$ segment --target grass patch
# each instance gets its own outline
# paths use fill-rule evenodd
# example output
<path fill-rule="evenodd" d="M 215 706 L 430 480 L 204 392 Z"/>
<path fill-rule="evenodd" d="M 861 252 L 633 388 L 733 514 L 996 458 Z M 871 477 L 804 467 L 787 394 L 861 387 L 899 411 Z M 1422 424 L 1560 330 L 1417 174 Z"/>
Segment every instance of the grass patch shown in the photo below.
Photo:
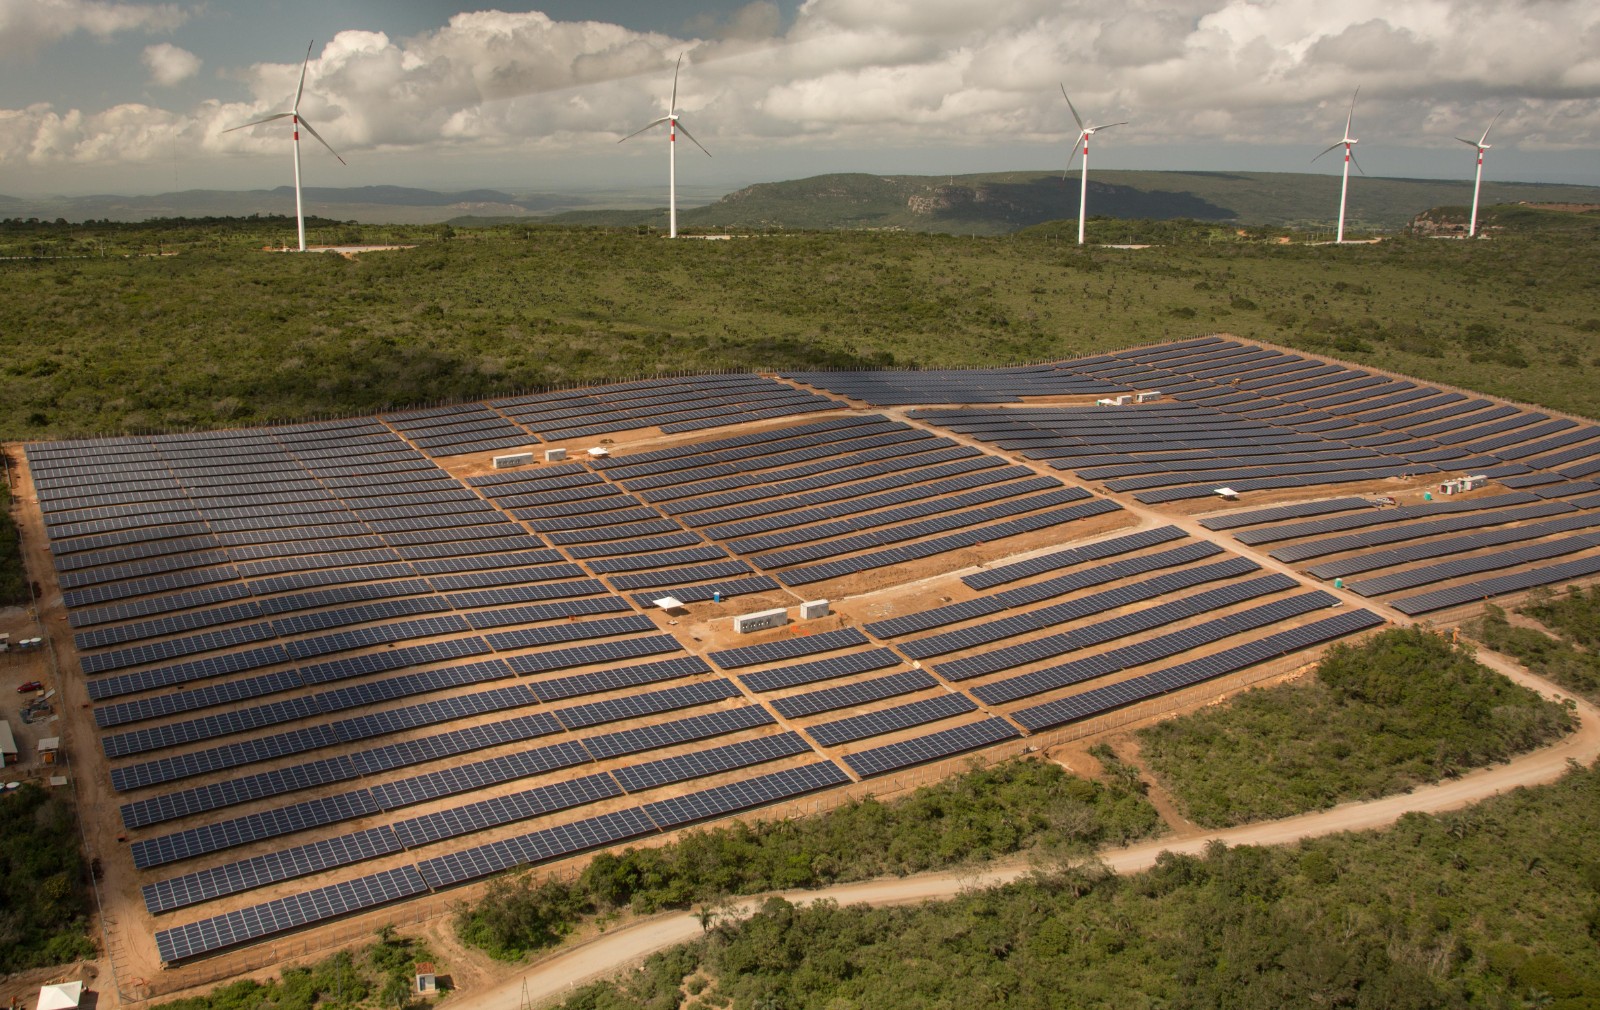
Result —
<path fill-rule="evenodd" d="M 76 815 L 69 801 L 32 783 L 24 783 L 20 788 L 0 796 L 0 975 L 39 966 L 65 963 L 95 954 L 95 946 L 87 935 L 87 873 L 80 854 Z"/>
<path fill-rule="evenodd" d="M 1046 875 L 937 904 L 876 909 L 819 902 L 800 908 L 775 900 L 749 922 L 721 924 L 703 939 L 662 953 L 618 980 L 587 987 L 566 1000 L 565 1010 L 719 1006 L 891 1010 L 907 1007 L 1009 1008 L 1105 1007 L 1120 1010 L 1307 1007 L 1434 1008 L 1545 1007 L 1554 1010 L 1594 1010 L 1600 1000 L 1600 866 L 1593 844 L 1593 825 L 1600 821 L 1600 771 L 1579 768 L 1551 786 L 1518 790 L 1463 811 L 1436 816 L 1409 814 L 1385 831 L 1340 835 L 1277 848 L 1213 846 L 1201 857 L 1164 855 L 1153 870 L 1124 878 L 1083 872 Z M 706 1001 L 681 995 L 686 977 L 709 977 Z"/>
<path fill-rule="evenodd" d="M 1600 705 L 1600 655 L 1580 649 L 1564 637 L 1554 637 L 1536 629 L 1517 626 L 1510 623 L 1503 609 L 1488 604 L 1485 614 L 1468 626 L 1468 632 L 1490 649 L 1510 655 L 1530 669 L 1567 690 Z M 1563 620 L 1556 615 L 1563 605 L 1587 609 L 1595 598 L 1592 590 L 1584 603 L 1575 603 L 1572 597 L 1583 597 L 1583 591 L 1574 587 L 1566 601 L 1557 601 L 1554 605 L 1523 608 L 1522 612 L 1530 615 L 1537 610 L 1550 616 L 1551 620 Z"/>
<path fill-rule="evenodd" d="M 1160 831 L 1160 819 L 1139 788 L 1121 779 L 1103 783 L 1079 779 L 1044 761 L 1018 760 L 975 770 L 886 804 L 869 797 L 812 818 L 733 825 L 688 833 L 673 845 L 599 853 L 577 881 L 539 880 L 532 873 L 500 878 L 481 901 L 460 908 L 455 924 L 460 938 L 500 959 L 512 959 L 558 942 L 586 915 L 629 909 L 643 913 L 769 890 L 813 887 L 888 874 L 902 874 L 981 861 L 1037 847 L 1056 852 L 1083 852 L 1148 836 Z"/>
<path fill-rule="evenodd" d="M 1140 732 L 1141 754 L 1192 820 L 1208 828 L 1321 810 L 1344 801 L 1400 792 L 1531 749 L 1570 730 L 1571 720 L 1564 709 L 1477 663 L 1469 651 L 1423 629 L 1390 629 L 1359 645 L 1335 645 L 1318 665 L 1314 679 L 1244 693 L 1227 706 L 1169 720 Z"/>
<path fill-rule="evenodd" d="M 19 534 L 11 513 L 11 499 L 8 489 L 0 483 L 0 606 L 22 606 L 30 601 L 22 558 Z"/>

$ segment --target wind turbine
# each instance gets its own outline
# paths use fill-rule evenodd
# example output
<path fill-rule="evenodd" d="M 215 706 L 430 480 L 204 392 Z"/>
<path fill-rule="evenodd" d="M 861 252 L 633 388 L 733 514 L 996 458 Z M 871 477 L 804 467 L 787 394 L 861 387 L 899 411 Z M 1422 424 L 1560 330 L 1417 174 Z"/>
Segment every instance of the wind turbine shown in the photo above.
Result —
<path fill-rule="evenodd" d="M 293 104 L 290 111 L 272 115 L 222 132 L 232 132 L 287 118 L 291 119 L 294 127 L 293 138 L 294 178 L 298 240 L 298 249 L 302 252 L 306 251 L 305 230 L 301 188 L 300 127 L 302 126 L 338 159 L 341 164 L 347 164 L 299 113 L 298 109 L 303 92 L 311 50 L 314 45 L 314 40 L 308 46 Z"/>
<path fill-rule="evenodd" d="M 1082 141 L 1083 160 L 1081 169 L 1080 208 L 1078 232 L 1078 244 L 1083 245 L 1085 241 L 1085 219 L 1087 188 L 1087 167 L 1089 147 L 1088 139 L 1098 131 L 1120 125 L 1128 125 L 1127 121 L 1102 125 L 1085 124 L 1068 97 L 1063 84 L 1061 86 L 1062 93 L 1076 122 L 1080 129 L 1080 133 L 1074 143 L 1074 150 L 1063 173 L 1063 181 L 1069 172 L 1071 165 L 1077 154 L 1077 141 Z"/>
<path fill-rule="evenodd" d="M 1342 139 L 1321 152 L 1312 159 L 1313 163 L 1321 157 L 1343 145 L 1344 151 L 1343 179 L 1341 187 L 1341 195 L 1336 245 L 1343 242 L 1349 169 L 1352 163 L 1364 175 L 1364 171 L 1354 161 L 1352 147 L 1359 140 L 1350 136 L 1354 105 L 1359 92 L 1359 85 L 1353 96 L 1347 118 L 1347 122 Z"/>
<path fill-rule="evenodd" d="M 1477 143 L 1457 136 L 1459 141 L 1475 148 L 1477 165 L 1471 219 L 1469 227 L 1469 238 L 1475 237 L 1483 163 L 1483 152 L 1489 149 L 1492 145 L 1486 145 L 1486 139 L 1493 126 L 1503 111 L 1499 110 Z"/>
<path fill-rule="evenodd" d="M 673 88 L 667 116 L 655 120 L 646 126 L 619 140 L 619 144 L 650 130 L 662 124 L 668 124 L 669 152 L 669 237 L 673 238 L 677 237 L 675 175 L 675 144 L 676 134 L 680 128 L 686 137 L 710 157 L 709 152 L 698 142 L 681 122 L 676 112 L 676 96 L 679 72 L 681 70 L 682 54 L 680 53 L 675 67 Z"/>

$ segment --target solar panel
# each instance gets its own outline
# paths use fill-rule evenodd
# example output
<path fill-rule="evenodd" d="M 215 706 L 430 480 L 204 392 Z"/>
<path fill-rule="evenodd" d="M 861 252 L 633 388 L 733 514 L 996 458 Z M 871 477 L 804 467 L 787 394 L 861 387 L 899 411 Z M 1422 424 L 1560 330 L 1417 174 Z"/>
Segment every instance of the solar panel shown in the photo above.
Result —
<path fill-rule="evenodd" d="M 609 774 L 598 773 L 511 793 L 498 795 L 491 799 L 396 821 L 392 826 L 396 836 L 408 850 L 446 839 L 552 813 L 619 795 L 621 790 Z"/>
<path fill-rule="evenodd" d="M 248 890 L 399 851 L 401 846 L 388 826 L 338 836 L 145 885 L 141 891 L 148 912 L 154 915 Z"/>
<path fill-rule="evenodd" d="M 814 635 L 799 635 L 787 639 L 708 653 L 710 660 L 724 669 L 731 669 L 867 644 L 867 639 L 858 629 L 846 628 Z"/>
<path fill-rule="evenodd" d="M 800 718 L 838 709 L 861 705 L 937 686 L 938 682 L 931 676 L 919 670 L 913 670 L 858 682 L 772 700 L 773 709 L 786 718 Z"/>
<path fill-rule="evenodd" d="M 617 769 L 612 773 L 625 790 L 631 793 L 802 754 L 810 753 L 811 749 L 798 734 L 790 732 L 772 735 Z"/>
<path fill-rule="evenodd" d="M 750 705 L 732 709 L 721 709 L 698 715 L 585 738 L 583 742 L 588 751 L 598 760 L 696 741 L 735 732 L 773 724 L 776 720 L 760 706 Z"/>
<path fill-rule="evenodd" d="M 547 703 L 585 695 L 640 686 L 688 676 L 712 673 L 712 668 L 698 657 L 681 657 L 671 659 L 536 681 L 529 686 L 540 700 Z"/>
<path fill-rule="evenodd" d="M 552 745 L 520 751 L 476 762 L 455 765 L 441 770 L 371 786 L 371 792 L 376 802 L 387 811 L 518 779 L 585 764 L 593 760 L 579 741 L 567 740 Z"/>
<path fill-rule="evenodd" d="M 761 806 L 850 782 L 849 777 L 832 762 L 824 761 L 754 777 L 725 785 L 645 804 L 642 809 L 661 829 L 665 830 Z"/>
<path fill-rule="evenodd" d="M 866 778 L 962 753 L 1019 736 L 1018 732 L 1003 718 L 993 717 L 979 722 L 955 727 L 919 737 L 845 755 L 842 760 L 859 776 Z"/>
<path fill-rule="evenodd" d="M 775 690 L 882 669 L 900 664 L 901 658 L 885 647 L 871 650 L 744 674 L 738 678 L 748 690 L 759 692 Z"/>
<path fill-rule="evenodd" d="M 943 694 L 935 697 L 808 727 L 805 732 L 822 746 L 835 746 L 972 712 L 978 707 L 966 696 L 958 694 Z"/>
<path fill-rule="evenodd" d="M 650 692 L 634 694 L 560 709 L 553 714 L 570 730 L 587 728 L 605 723 L 657 714 L 686 707 L 743 697 L 730 680 L 719 679 Z"/>
<path fill-rule="evenodd" d="M 602 641 L 592 644 L 505 657 L 508 664 L 520 674 L 532 674 L 573 667 L 679 651 L 683 648 L 671 635 L 661 634 L 639 638 Z"/>
<path fill-rule="evenodd" d="M 1066 549 L 989 569 L 962 578 L 963 583 L 974 589 L 984 589 L 1061 568 L 1107 558 L 1183 538 L 1187 536 L 1175 526 L 1164 526 L 1081 546 Z"/>
<path fill-rule="evenodd" d="M 301 830 L 377 812 L 377 807 L 367 790 L 355 791 L 309 800 L 289 806 L 267 810 L 222 822 L 204 825 L 179 832 L 133 842 L 130 848 L 136 868 L 146 869 Z"/>
<path fill-rule="evenodd" d="M 512 867 L 535 865 L 574 854 L 632 839 L 655 832 L 655 826 L 638 808 L 628 808 L 459 851 L 418 862 L 416 869 L 432 888 L 438 889 L 487 876 Z"/>

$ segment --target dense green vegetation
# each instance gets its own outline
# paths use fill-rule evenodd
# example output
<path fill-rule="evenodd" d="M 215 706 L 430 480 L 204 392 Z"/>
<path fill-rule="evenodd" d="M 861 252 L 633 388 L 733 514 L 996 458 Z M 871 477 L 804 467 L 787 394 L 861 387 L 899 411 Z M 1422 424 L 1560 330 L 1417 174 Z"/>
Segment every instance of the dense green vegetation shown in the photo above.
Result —
<path fill-rule="evenodd" d="M 887 804 L 868 798 L 815 817 L 729 826 L 687 833 L 672 845 L 599 853 L 578 879 L 569 882 L 524 875 L 500 877 L 479 902 L 461 907 L 455 924 L 462 939 L 500 958 L 513 958 L 560 941 L 584 915 L 629 909 L 646 914 L 663 908 L 713 903 L 727 896 L 806 887 L 978 862 L 1032 848 L 1051 855 L 1082 853 L 1148 836 L 1159 828 L 1160 820 L 1137 786 L 1119 777 L 1103 784 L 1072 777 L 1053 764 L 1035 760 L 1018 760 L 972 771 Z"/>
<path fill-rule="evenodd" d="M 1600 770 L 1574 770 L 1555 785 L 1503 795 L 1466 811 L 1436 816 L 1410 814 L 1384 832 L 1342 835 L 1275 849 L 1215 845 L 1202 857 L 1164 856 L 1154 870 L 1122 879 L 1080 868 L 917 908 L 842 908 L 822 902 L 800 909 L 775 900 L 749 922 L 720 924 L 702 940 L 658 955 L 618 982 L 586 987 L 563 1004 L 569 1010 L 719 1006 L 829 1010 L 899 1010 L 906 1007 L 1025 1010 L 1059 1008 L 1278 1010 L 1285 1007 L 1600 1009 L 1600 860 L 1593 845 L 1593 825 L 1600 822 Z"/>
<path fill-rule="evenodd" d="M 1502 608 L 1488 605 L 1484 616 L 1468 625 L 1469 632 L 1487 647 L 1514 657 L 1534 671 L 1574 693 L 1600 705 L 1600 656 L 1593 651 L 1592 639 L 1586 639 L 1584 648 L 1577 647 L 1571 639 L 1593 627 L 1594 609 L 1600 598 L 1592 588 L 1587 595 L 1580 587 L 1572 587 L 1566 597 L 1523 608 L 1522 613 L 1541 616 L 1548 626 L 1562 626 L 1562 636 L 1554 637 L 1538 629 L 1513 625 Z M 1567 614 L 1574 619 L 1565 621 Z"/>
<path fill-rule="evenodd" d="M 29 600 L 21 554 L 19 535 L 11 511 L 10 491 L 0 483 L 0 606 L 22 605 Z"/>
<path fill-rule="evenodd" d="M 317 1007 L 351 1009 L 361 1007 L 376 1007 L 388 1010 L 403 1010 L 414 1003 L 427 1004 L 413 994 L 414 966 L 417 961 L 432 962 L 442 970 L 424 940 L 399 936 L 388 926 L 379 931 L 377 941 L 356 955 L 344 950 L 310 966 L 285 969 L 278 978 L 262 983 L 247 979 L 217 989 L 204 996 L 187 998 L 154 1005 L 151 1010 L 308 1010 Z"/>
<path fill-rule="evenodd" d="M 95 948 L 87 935 L 87 873 L 79 852 L 79 838 L 74 810 L 68 800 L 33 783 L 24 783 L 19 789 L 0 795 L 0 975 L 31 967 L 63 963 L 94 954 Z"/>
<path fill-rule="evenodd" d="M 1401 791 L 1528 750 L 1571 729 L 1568 712 L 1476 662 L 1470 651 L 1424 629 L 1390 629 L 1358 645 L 1338 644 L 1318 664 L 1314 679 L 1246 692 L 1228 705 L 1162 722 L 1139 733 L 1143 757 L 1195 823 L 1215 827 L 1289 815 Z"/>
<path fill-rule="evenodd" d="M 1600 416 L 1600 217 L 1518 209 L 1491 213 L 1517 226 L 1494 240 L 1472 243 L 1401 237 L 1376 246 L 1314 246 L 1207 240 L 1211 227 L 1117 222 L 1114 234 L 1164 231 L 1173 243 L 1142 250 L 1076 247 L 1065 224 L 994 239 L 856 232 L 772 235 L 724 242 L 670 242 L 629 232 L 516 227 L 453 233 L 441 227 L 406 229 L 419 248 L 359 256 L 286 256 L 259 251 L 277 231 L 243 220 L 209 228 L 178 221 L 115 237 L 176 255 L 0 262 L 0 436 L 30 438 L 114 431 L 242 425 L 646 374 L 727 369 L 979 366 L 1065 357 L 1221 330 L 1578 412 Z M 97 227 L 65 230 L 62 242 L 99 242 Z"/>

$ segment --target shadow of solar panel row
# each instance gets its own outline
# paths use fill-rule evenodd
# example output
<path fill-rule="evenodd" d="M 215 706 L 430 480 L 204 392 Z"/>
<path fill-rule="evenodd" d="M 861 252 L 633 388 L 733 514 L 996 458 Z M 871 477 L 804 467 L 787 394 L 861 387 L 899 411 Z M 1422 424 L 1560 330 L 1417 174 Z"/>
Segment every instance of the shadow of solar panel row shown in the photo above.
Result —
<path fill-rule="evenodd" d="M 982 455 L 975 447 L 957 445 L 950 439 L 930 437 L 918 440 L 897 439 L 892 444 L 830 456 L 759 472 L 739 471 L 724 476 L 641 492 L 641 497 L 660 505 L 663 511 L 673 515 L 741 504 L 856 480 L 897 473 L 927 465 L 940 464 Z M 777 461 L 768 458 L 761 463 L 771 464 Z"/>
<path fill-rule="evenodd" d="M 770 642 L 710 652 L 709 659 L 722 669 L 735 669 L 762 663 L 773 662 L 855 646 L 869 644 L 868 639 L 856 628 L 845 628 L 818 634 L 797 636 Z"/>
<path fill-rule="evenodd" d="M 1095 655 L 971 688 L 972 695 L 986 705 L 1000 704 L 1090 680 L 1136 666 L 1165 659 L 1192 649 L 1201 648 L 1230 637 L 1336 605 L 1338 601 L 1328 593 L 1319 590 L 1264 605 Z"/>
<path fill-rule="evenodd" d="M 882 415 L 853 415 L 785 428 L 777 432 L 750 433 L 694 444 L 635 453 L 595 461 L 594 465 L 615 480 L 628 481 L 641 476 L 713 463 L 783 452 L 793 448 L 802 448 L 825 441 L 821 436 L 853 428 L 845 438 L 856 438 L 905 429 L 906 425 L 888 420 Z"/>
<path fill-rule="evenodd" d="M 1383 625 L 1383 619 L 1365 610 L 1343 613 L 1314 623 L 1241 644 L 1223 652 L 1039 705 L 1019 710 L 1013 717 L 1032 733 L 1088 718 L 1131 704 L 1178 690 L 1310 647 Z"/>
<path fill-rule="evenodd" d="M 768 576 L 756 576 L 749 578 L 716 581 L 685 586 L 665 586 L 643 593 L 635 594 L 632 598 L 636 606 L 644 608 L 654 607 L 656 599 L 671 597 L 685 603 L 701 602 L 719 597 L 724 600 L 739 596 L 780 589 L 780 584 Z"/>
<path fill-rule="evenodd" d="M 976 711 L 978 706 L 962 694 L 944 694 L 932 698 L 807 727 L 804 731 L 822 746 L 836 746 Z"/>
<path fill-rule="evenodd" d="M 378 807 L 366 790 L 356 790 L 248 815 L 132 843 L 130 848 L 136 868 L 147 869 L 258 841 L 378 812 Z"/>
<path fill-rule="evenodd" d="M 523 549 L 487 554 L 476 554 L 459 546 L 453 554 L 413 560 L 413 568 L 419 573 L 427 575 L 564 562 L 565 558 L 560 552 L 545 547 L 535 537 L 523 537 L 519 545 Z M 471 541 L 461 546 L 468 547 L 484 543 L 484 541 Z"/>
<path fill-rule="evenodd" d="M 1020 736 L 1016 729 L 1003 718 L 993 717 L 978 722 L 954 727 L 911 739 L 880 746 L 844 756 L 842 760 L 860 777 L 867 778 L 953 756 Z"/>
<path fill-rule="evenodd" d="M 563 624 L 524 628 L 492 633 L 486 636 L 488 643 L 497 651 L 501 651 L 640 632 L 654 632 L 659 631 L 654 622 L 644 615 L 631 613 L 627 616 Z"/>
<path fill-rule="evenodd" d="M 532 674 L 580 666 L 680 651 L 682 647 L 672 635 L 660 634 L 641 638 L 604 641 L 570 648 L 548 650 L 536 653 L 507 656 L 507 663 L 520 674 Z"/>
<path fill-rule="evenodd" d="M 1336 537 L 1299 543 L 1278 548 L 1269 552 L 1272 557 L 1290 563 L 1340 552 L 1515 522 L 1571 512 L 1575 509 L 1570 503 L 1559 501 L 1544 501 L 1536 504 L 1505 508 L 1371 529 Z"/>
<path fill-rule="evenodd" d="M 263 621 L 258 624 L 244 624 L 215 631 L 209 631 L 163 642 L 149 642 L 80 657 L 84 674 L 94 674 L 146 663 L 159 663 L 165 659 L 176 659 L 201 653 L 272 639 L 277 633 L 269 622 Z"/>
<path fill-rule="evenodd" d="M 64 604 L 71 609 L 191 587 L 234 581 L 240 577 L 240 570 L 228 563 L 209 568 L 188 570 L 64 591 L 62 595 Z"/>
<path fill-rule="evenodd" d="M 1291 519 L 1296 519 L 1373 508 L 1373 502 L 1359 496 L 1298 503 L 1204 518 L 1199 520 L 1199 524 L 1208 530 L 1221 531 Z"/>
<path fill-rule="evenodd" d="M 947 679 L 962 680 L 1017 667 L 1103 644 L 1120 638 L 1142 633 L 1274 593 L 1298 588 L 1298 583 L 1286 575 L 1275 573 L 1245 582 L 1211 589 L 1191 597 L 1175 600 L 1101 622 L 938 665 L 937 671 Z M 1232 574 L 1241 574 L 1241 567 L 1234 564 Z"/>
<path fill-rule="evenodd" d="M 862 705 L 939 686 L 933 677 L 919 670 L 912 670 L 858 682 L 773 700 L 773 708 L 785 718 L 801 718 L 839 709 Z"/>
<path fill-rule="evenodd" d="M 89 680 L 85 685 L 91 701 L 204 679 L 290 662 L 290 656 L 281 645 L 273 644 L 259 648 L 221 654 L 179 664 Z"/>
<path fill-rule="evenodd" d="M 1218 563 L 1160 575 L 1144 581 L 1012 616 L 901 643 L 899 649 L 913 659 L 924 659 L 1048 628 L 1077 619 L 1160 597 L 1169 593 L 1225 578 L 1230 578 L 1259 570 L 1259 566 L 1245 558 L 1229 557 Z"/>
<path fill-rule="evenodd" d="M 1104 584 L 1119 579 L 1203 560 L 1224 553 L 1221 548 L 1208 541 L 1185 543 L 1176 548 L 1131 558 L 1124 558 L 1094 567 L 1053 577 L 1038 583 L 1017 587 L 994 594 L 992 599 L 1006 607 L 1029 605 L 1071 592 Z"/>
<path fill-rule="evenodd" d="M 787 757 L 810 753 L 811 749 L 798 734 L 790 732 L 776 734 L 683 755 L 616 769 L 612 774 L 627 792 L 633 793 L 652 788 L 748 767 Z"/>
<path fill-rule="evenodd" d="M 907 562 L 1117 511 L 1121 508 L 1111 501 L 1098 500 L 986 525 L 977 525 L 999 517 L 1028 511 L 1057 496 L 1057 491 L 1031 499 L 986 507 L 959 516 L 925 521 L 914 525 L 925 530 L 968 525 L 967 529 L 944 536 L 787 571 L 779 576 L 786 585 L 798 586 L 858 572 Z"/>
<path fill-rule="evenodd" d="M 850 783 L 849 777 L 830 761 L 821 761 L 658 801 L 644 804 L 642 809 L 663 831 L 796 797 L 820 790 Z"/>
<path fill-rule="evenodd" d="M 593 543 L 679 532 L 683 529 L 672 521 L 660 518 L 655 518 L 646 521 L 552 533 L 547 537 L 551 543 L 562 546 Z"/>
<path fill-rule="evenodd" d="M 615 512 L 622 509 L 643 507 L 637 498 L 612 488 L 611 493 L 554 505 L 547 505 L 534 508 L 517 508 L 502 500 L 501 504 L 509 509 L 511 514 L 521 521 L 534 523 L 536 528 L 544 528 L 539 524 L 547 524 L 552 528 L 564 528 L 563 521 L 571 517 L 597 517 L 602 513 Z M 586 521 L 578 520 L 576 525 L 588 525 Z M 594 520 L 599 522 L 610 521 L 608 517 Z"/>
<path fill-rule="evenodd" d="M 1533 544 L 1493 554 L 1453 560 L 1434 565 L 1374 577 L 1349 584 L 1350 590 L 1369 597 L 1401 591 L 1450 579 L 1499 571 L 1515 565 L 1536 563 L 1598 546 L 1600 539 L 1594 534 L 1580 534 L 1545 543 Z M 1462 592 L 1467 592 L 1461 601 L 1468 602 L 1496 594 L 1475 591 L 1483 582 L 1440 590 L 1443 599 L 1453 599 Z M 1528 585 L 1546 584 L 1535 581 Z M 1527 573 L 1516 573 L 1518 578 Z"/>
<path fill-rule="evenodd" d="M 1226 482 L 1239 492 L 1294 487 L 1316 487 L 1327 484 L 1354 483 L 1396 477 L 1409 477 L 1438 472 L 1438 467 L 1426 464 L 1403 465 L 1335 473 L 1325 473 L 1307 477 L 1290 476 L 1231 479 Z M 1174 501 L 1212 497 L 1215 493 L 1215 483 L 1204 484 L 1137 492 L 1134 499 L 1146 504 L 1157 504 Z"/>
<path fill-rule="evenodd" d="M 842 433 L 846 437 L 829 442 L 818 438 L 801 439 L 801 447 L 760 455 L 742 454 L 739 459 L 623 479 L 623 487 L 649 501 L 660 502 L 750 487 L 753 493 L 762 491 L 769 484 L 848 468 L 855 465 L 948 449 L 958 444 L 951 439 L 896 424 L 884 424 Z"/>
<path fill-rule="evenodd" d="M 831 506 L 822 511 L 845 516 L 806 527 L 731 540 L 730 547 L 742 553 L 774 551 L 760 561 L 765 566 L 783 566 L 940 531 L 937 527 L 928 527 L 925 533 L 902 534 L 901 530 L 880 530 L 893 524 L 947 513 L 973 509 L 998 500 L 1055 488 L 1055 500 L 1039 504 L 1057 504 L 1089 498 L 1088 492 L 1075 488 L 1063 489 L 1060 481 L 1049 477 L 1010 478 L 1015 475 L 991 471 L 977 476 L 994 476 L 1005 482 L 960 492 L 928 492 L 938 497 L 922 496 L 908 504 L 863 515 L 851 515 L 862 507 L 861 503 Z M 875 530 L 879 533 L 856 536 L 832 543 L 816 543 L 827 538 Z M 803 544 L 807 546 L 778 551 L 793 544 Z M 811 521 L 815 516 L 801 520 L 797 514 L 796 522 Z M 714 534 L 721 537 L 727 534 L 715 529 Z M 872 539 L 883 535 L 890 539 Z"/>
<path fill-rule="evenodd" d="M 1187 535 L 1175 526 L 1165 526 L 1112 538 L 1095 543 L 1066 549 L 1003 565 L 962 577 L 962 582 L 970 588 L 980 590 L 1093 560 L 1101 560 L 1186 537 Z"/>
<path fill-rule="evenodd" d="M 413 865 L 387 870 L 155 933 L 159 955 L 164 964 L 175 964 L 299 928 L 390 903 L 428 891 L 428 885 Z"/>
<path fill-rule="evenodd" d="M 564 579 L 583 578 L 587 574 L 579 565 L 568 563 L 541 566 L 432 576 L 427 580 L 439 592 Z"/>
<path fill-rule="evenodd" d="M 969 458 L 850 485 L 834 486 L 830 477 L 806 482 L 823 489 L 781 499 L 729 507 L 702 514 L 683 516 L 683 521 L 693 526 L 720 525 L 717 536 L 741 536 L 782 528 L 786 522 L 809 522 L 924 498 L 928 495 L 981 486 L 1032 473 L 1026 467 L 1007 466 L 997 457 L 980 456 L 974 451 Z M 783 515 L 772 515 L 790 509 L 803 509 Z"/>
<path fill-rule="evenodd" d="M 620 592 L 681 584 L 691 584 L 753 573 L 751 567 L 742 560 L 729 560 L 661 571 L 611 576 L 611 582 Z"/>
<path fill-rule="evenodd" d="M 1301 537 L 1332 533 L 1447 514 L 1536 503 L 1541 499 L 1527 491 L 1502 494 L 1363 511 L 1354 515 L 1346 515 L 1256 530 L 1248 530 L 1233 535 L 1242 543 L 1256 545 Z"/>
<path fill-rule="evenodd" d="M 524 493 L 510 493 L 512 489 L 503 486 L 486 489 L 499 507 L 507 509 L 555 505 L 617 496 L 622 493 L 613 485 L 601 483 L 602 479 L 595 475 L 592 483 L 563 487 L 557 489 Z"/>
<path fill-rule="evenodd" d="M 446 839 L 548 814 L 621 795 L 622 791 L 610 774 L 599 773 L 505 795 L 396 822 L 392 828 L 404 847 L 411 849 Z"/>
<path fill-rule="evenodd" d="M 1582 513 L 1523 527 L 1470 533 L 1466 535 L 1366 554 L 1313 566 L 1306 571 L 1320 579 L 1344 577 L 1388 567 L 1513 543 L 1535 540 L 1543 537 L 1600 526 L 1600 514 Z"/>
<path fill-rule="evenodd" d="M 386 826 L 339 836 L 164 880 L 142 887 L 142 896 L 148 912 L 154 915 L 279 882 L 401 851 L 401 847 L 392 830 Z"/>
<path fill-rule="evenodd" d="M 465 477 L 464 483 L 479 490 L 490 498 L 601 483 L 601 478 L 576 462 L 568 463 L 542 464 L 536 469 L 517 472 L 495 473 Z"/>
<path fill-rule="evenodd" d="M 546 703 L 598 693 L 629 688 L 713 672 L 710 666 L 698 657 L 690 656 L 639 664 L 618 668 L 590 672 L 533 682 L 528 686 L 541 701 Z"/>
<path fill-rule="evenodd" d="M 902 459 L 900 467 L 877 463 L 767 487 L 759 496 L 752 490 L 711 496 L 716 499 L 761 497 L 766 500 L 723 506 L 683 517 L 683 521 L 694 527 L 725 523 L 887 491 L 922 482 L 958 476 L 979 470 L 1002 467 L 1005 462 L 995 457 L 984 456 L 970 446 Z M 709 508 L 709 504 L 701 499 L 677 503 L 666 511 L 676 514 Z M 884 474 L 858 483 L 845 483 L 872 473 Z"/>
<path fill-rule="evenodd" d="M 647 549 L 640 549 L 634 554 L 602 560 L 591 561 L 588 567 L 598 574 L 611 574 L 728 558 L 727 552 L 721 548 L 711 544 L 700 544 L 687 549 L 662 552 L 651 552 Z"/>
<path fill-rule="evenodd" d="M 81 632 L 74 635 L 74 646 L 81 651 L 147 638 L 176 634 L 194 629 L 232 623 L 263 616 L 261 604 L 253 599 L 243 602 L 210 609 L 188 611 L 144 621 Z"/>

